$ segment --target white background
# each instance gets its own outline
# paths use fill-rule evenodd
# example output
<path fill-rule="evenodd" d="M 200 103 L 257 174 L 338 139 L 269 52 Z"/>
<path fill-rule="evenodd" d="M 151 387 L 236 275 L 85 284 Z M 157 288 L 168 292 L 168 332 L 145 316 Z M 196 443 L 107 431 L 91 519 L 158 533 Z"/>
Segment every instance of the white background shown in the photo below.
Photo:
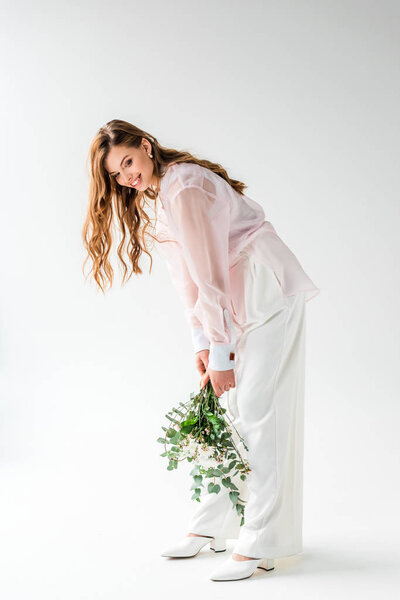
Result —
<path fill-rule="evenodd" d="M 1 232 L 0 358 L 1 410 L 0 467 L 1 596 L 6 600 L 123 600 L 142 595 L 169 598 L 254 594 L 255 598 L 377 598 L 394 598 L 399 562 L 399 378 L 399 246 L 399 2 L 384 1 L 131 1 L 29 2 L 1 0 Z M 186 150 L 224 165 L 231 177 L 247 183 L 246 194 L 261 204 L 280 236 L 294 252 L 322 293 L 308 303 L 304 495 L 304 553 L 276 561 L 275 572 L 260 572 L 246 581 L 215 584 L 208 574 L 230 555 L 203 549 L 195 559 L 177 560 L 159 557 L 163 549 L 187 534 L 186 524 L 193 509 L 187 467 L 168 473 L 158 438 L 168 410 L 199 387 L 189 331 L 179 299 L 161 257 L 155 253 L 152 274 L 146 255 L 141 263 L 144 273 L 121 288 L 121 273 L 114 253 L 115 285 L 103 297 L 81 272 L 85 254 L 80 234 L 88 202 L 87 152 L 98 127 L 115 118 L 127 120 L 156 136 L 163 146 Z"/>

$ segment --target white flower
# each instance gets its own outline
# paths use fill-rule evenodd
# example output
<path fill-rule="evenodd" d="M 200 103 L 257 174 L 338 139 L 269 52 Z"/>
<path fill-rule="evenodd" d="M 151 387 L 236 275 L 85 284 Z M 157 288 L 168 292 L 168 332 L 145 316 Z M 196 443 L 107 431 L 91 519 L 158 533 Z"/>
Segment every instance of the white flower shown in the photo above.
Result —
<path fill-rule="evenodd" d="M 215 468 L 219 466 L 222 461 L 214 456 L 216 451 L 214 447 L 210 446 L 206 447 L 200 446 L 196 459 L 195 459 L 197 463 L 202 465 L 203 467 L 208 468 L 212 467 Z"/>
<path fill-rule="evenodd" d="M 189 437 L 187 437 L 183 443 L 181 447 L 181 456 L 186 457 L 195 457 L 200 447 L 198 443 L 193 439 Z"/>
<path fill-rule="evenodd" d="M 208 468 L 216 468 L 224 463 L 223 457 L 216 457 L 216 448 L 212 446 L 208 446 L 200 443 L 189 436 L 183 441 L 181 448 L 181 456 L 185 458 L 191 457 L 195 463 L 200 465 L 207 469 Z"/>

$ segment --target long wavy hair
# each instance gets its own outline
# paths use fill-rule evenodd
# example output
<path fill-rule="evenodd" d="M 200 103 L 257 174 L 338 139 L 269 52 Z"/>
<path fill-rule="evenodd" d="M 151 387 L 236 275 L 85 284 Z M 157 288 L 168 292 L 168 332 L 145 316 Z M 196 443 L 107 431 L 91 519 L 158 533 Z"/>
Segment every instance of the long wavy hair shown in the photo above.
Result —
<path fill-rule="evenodd" d="M 83 272 L 87 260 L 92 259 L 92 267 L 88 275 L 92 273 L 95 281 L 104 294 L 106 280 L 112 287 L 113 279 L 113 270 L 109 261 L 109 257 L 115 232 L 115 221 L 119 226 L 120 242 L 117 248 L 117 254 L 123 266 L 123 274 L 122 285 L 129 280 L 132 274 L 143 274 L 139 264 L 140 255 L 144 252 L 150 257 L 150 274 L 152 267 L 152 257 L 149 251 L 148 240 L 154 239 L 152 221 L 145 209 L 149 199 L 155 204 L 159 193 L 151 186 L 144 191 L 119 185 L 117 181 L 109 175 L 104 163 L 112 147 L 123 145 L 130 147 L 139 148 L 144 137 L 152 144 L 153 174 L 160 180 L 168 166 L 175 163 L 186 162 L 198 164 L 211 170 L 223 178 L 241 195 L 247 186 L 242 182 L 230 178 L 225 170 L 220 164 L 196 157 L 189 152 L 162 147 L 154 136 L 126 121 L 114 119 L 99 129 L 93 140 L 88 155 L 89 165 L 89 205 L 82 232 L 83 240 L 87 253 L 83 266 Z M 126 253 L 132 268 L 130 274 L 122 254 L 126 244 Z"/>

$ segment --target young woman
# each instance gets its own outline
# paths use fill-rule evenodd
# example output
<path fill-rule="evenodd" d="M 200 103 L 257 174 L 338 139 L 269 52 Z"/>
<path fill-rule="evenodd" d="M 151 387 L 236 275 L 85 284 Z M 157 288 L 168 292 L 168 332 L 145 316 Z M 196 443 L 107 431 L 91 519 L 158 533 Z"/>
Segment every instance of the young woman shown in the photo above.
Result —
<path fill-rule="evenodd" d="M 302 552 L 302 508 L 305 345 L 305 303 L 320 291 L 306 274 L 296 257 L 279 237 L 271 223 L 266 221 L 263 208 L 244 194 L 245 184 L 230 178 L 222 166 L 185 152 L 163 147 L 155 137 L 125 121 L 112 120 L 99 130 L 90 148 L 91 175 L 89 208 L 83 231 L 84 244 L 93 263 L 93 277 L 104 292 L 105 278 L 112 284 L 113 271 L 108 260 L 112 239 L 110 230 L 113 218 L 118 221 L 123 238 L 117 253 L 124 266 L 123 284 L 128 271 L 121 250 L 127 238 L 127 252 L 134 274 L 140 274 L 139 259 L 143 251 L 151 257 L 147 242 L 152 239 L 163 256 L 184 304 L 185 314 L 191 328 L 196 367 L 202 376 L 202 386 L 210 379 L 215 393 L 225 399 L 234 424 L 246 442 L 251 472 L 246 483 L 238 481 L 241 497 L 246 498 L 245 523 L 240 527 L 240 516 L 233 510 L 227 489 L 205 496 L 191 518 L 186 537 L 161 554 L 170 557 L 195 556 L 206 543 L 216 552 L 225 550 L 226 538 L 237 539 L 232 556 L 210 575 L 212 580 L 235 580 L 250 577 L 258 567 L 272 570 L 275 558 Z M 155 227 L 152 233 L 148 232 L 153 222 L 149 214 L 154 211 Z"/>

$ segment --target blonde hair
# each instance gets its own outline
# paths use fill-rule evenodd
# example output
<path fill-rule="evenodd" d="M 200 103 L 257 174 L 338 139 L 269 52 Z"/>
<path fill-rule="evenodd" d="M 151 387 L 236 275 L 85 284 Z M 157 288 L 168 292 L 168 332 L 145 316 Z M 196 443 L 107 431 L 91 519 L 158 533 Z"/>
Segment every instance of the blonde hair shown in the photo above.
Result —
<path fill-rule="evenodd" d="M 113 243 L 112 227 L 115 219 L 119 225 L 122 238 L 117 248 L 117 253 L 124 269 L 122 285 L 131 278 L 132 273 L 139 274 L 143 272 L 139 265 L 140 256 L 144 251 L 150 258 L 150 274 L 152 267 L 152 257 L 148 250 L 147 237 L 154 238 L 151 232 L 151 220 L 145 210 L 147 198 L 156 201 L 158 193 L 150 187 L 143 191 L 119 185 L 106 169 L 104 163 L 112 147 L 123 145 L 130 147 L 139 148 L 144 137 L 152 144 L 153 174 L 160 179 L 166 168 L 171 164 L 183 162 L 195 163 L 209 169 L 223 178 L 241 195 L 247 186 L 242 182 L 230 178 L 225 170 L 220 164 L 195 157 L 191 153 L 163 147 L 154 136 L 128 122 L 114 119 L 100 128 L 91 144 L 88 156 L 90 160 L 89 206 L 82 231 L 83 242 L 88 254 L 83 265 L 83 269 L 89 257 L 93 264 L 88 276 L 92 273 L 97 284 L 104 294 L 106 280 L 112 287 L 113 279 L 113 270 L 108 259 Z M 127 241 L 126 253 L 133 268 L 127 277 L 128 269 L 123 257 L 123 249 Z"/>

